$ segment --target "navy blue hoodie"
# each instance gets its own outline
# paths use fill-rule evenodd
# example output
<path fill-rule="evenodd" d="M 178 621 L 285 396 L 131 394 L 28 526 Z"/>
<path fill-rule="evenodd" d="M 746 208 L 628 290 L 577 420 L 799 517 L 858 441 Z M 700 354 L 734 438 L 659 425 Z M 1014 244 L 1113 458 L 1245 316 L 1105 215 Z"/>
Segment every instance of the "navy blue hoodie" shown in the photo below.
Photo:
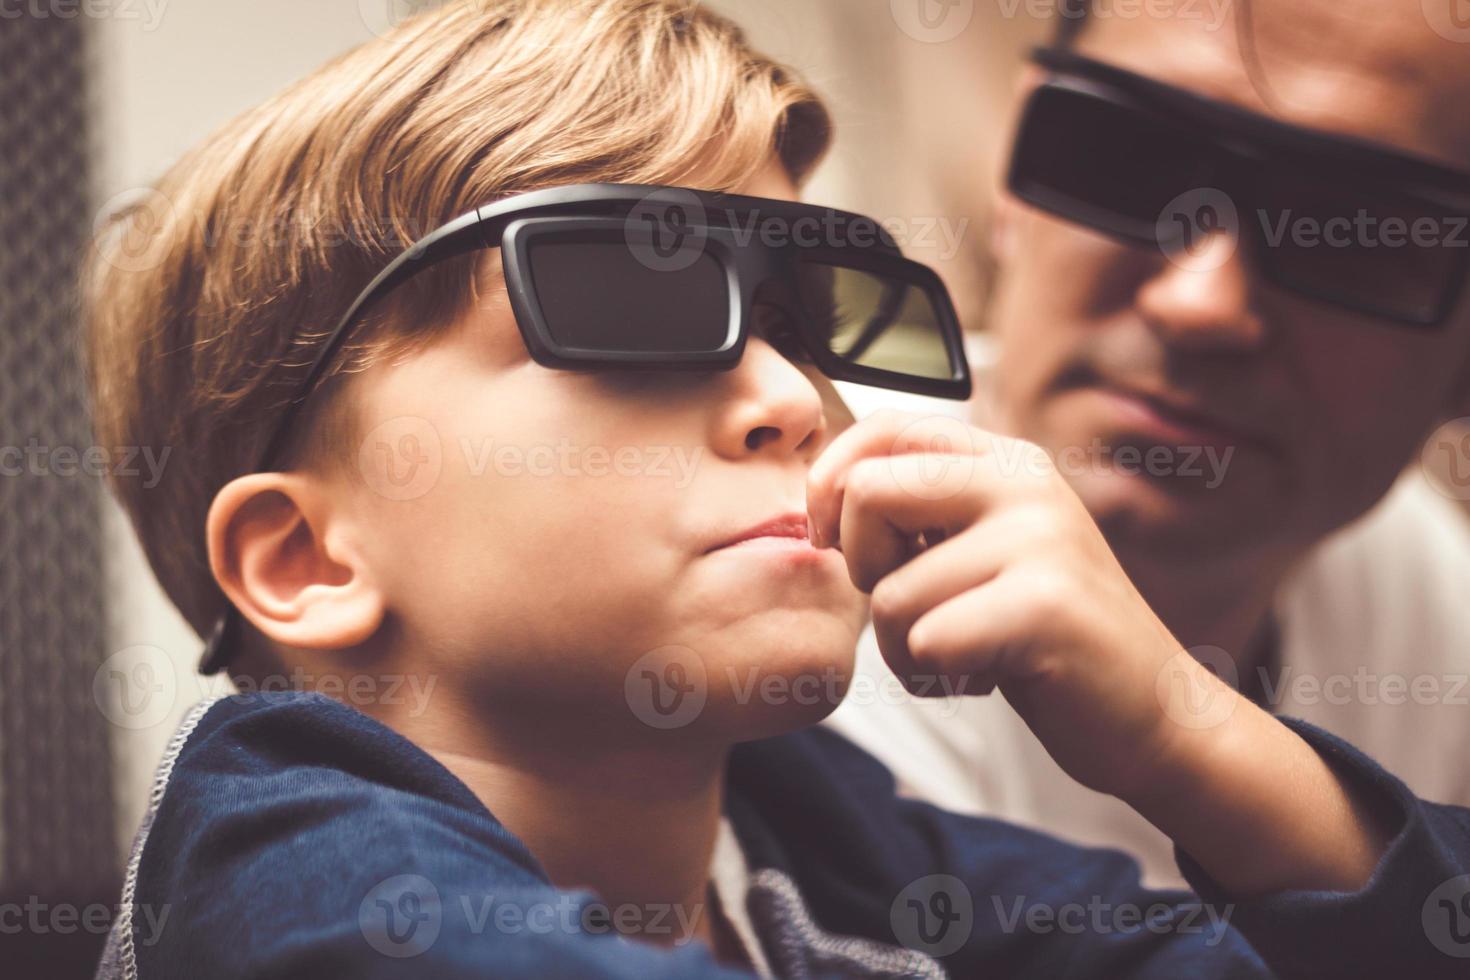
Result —
<path fill-rule="evenodd" d="M 1289 722 L 1338 770 L 1393 814 L 1396 836 L 1368 885 L 1357 893 L 1288 893 L 1257 901 L 1234 901 L 1181 853 L 1181 868 L 1197 893 L 1146 891 L 1131 860 L 1116 852 L 1082 849 L 997 821 L 962 817 L 898 796 L 883 766 L 833 732 L 817 729 L 735 747 L 727 772 L 726 813 L 746 859 L 748 920 L 772 973 L 779 977 L 1199 978 L 1252 977 L 1470 977 L 1470 811 L 1424 803 L 1361 754 L 1318 730 Z M 318 694 L 232 696 L 196 708 L 169 745 L 127 873 L 122 906 L 99 977 L 167 978 L 718 978 L 748 975 L 719 965 L 697 941 L 669 948 L 640 941 L 592 893 L 558 891 L 529 852 L 459 779 L 411 742 L 360 712 Z M 660 930 L 647 918 L 637 926 L 651 937 Z"/>

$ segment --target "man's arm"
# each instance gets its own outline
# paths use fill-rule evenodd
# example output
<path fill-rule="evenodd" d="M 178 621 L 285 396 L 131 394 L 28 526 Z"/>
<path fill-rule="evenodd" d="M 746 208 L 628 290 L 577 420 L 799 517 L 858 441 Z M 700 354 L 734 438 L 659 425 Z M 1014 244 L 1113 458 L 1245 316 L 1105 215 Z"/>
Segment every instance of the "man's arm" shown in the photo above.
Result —
<path fill-rule="evenodd" d="M 1470 970 L 1470 810 L 1418 800 L 1407 786 L 1347 743 L 1302 721 L 1284 721 L 1361 798 L 1381 816 L 1391 839 L 1362 887 L 1338 891 L 1285 891 L 1238 903 L 1232 921 L 1283 977 L 1397 976 L 1418 978 L 1465 977 Z M 1209 903 L 1229 901 L 1228 891 L 1182 849 L 1177 852 L 1179 865 L 1192 887 Z"/>

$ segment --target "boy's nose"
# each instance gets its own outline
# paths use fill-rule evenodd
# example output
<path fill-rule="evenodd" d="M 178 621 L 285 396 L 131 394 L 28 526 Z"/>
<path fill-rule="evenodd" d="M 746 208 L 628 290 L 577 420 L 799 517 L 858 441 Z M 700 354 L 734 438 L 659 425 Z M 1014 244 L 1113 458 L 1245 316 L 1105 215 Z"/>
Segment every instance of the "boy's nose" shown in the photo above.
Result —
<path fill-rule="evenodd" d="M 745 458 L 758 453 L 782 455 L 801 453 L 813 459 L 822 446 L 827 426 L 820 394 L 812 381 L 794 364 L 762 338 L 751 335 L 740 363 L 724 377 L 726 388 L 721 399 L 721 408 L 715 417 L 711 443 L 713 450 L 731 459 Z"/>

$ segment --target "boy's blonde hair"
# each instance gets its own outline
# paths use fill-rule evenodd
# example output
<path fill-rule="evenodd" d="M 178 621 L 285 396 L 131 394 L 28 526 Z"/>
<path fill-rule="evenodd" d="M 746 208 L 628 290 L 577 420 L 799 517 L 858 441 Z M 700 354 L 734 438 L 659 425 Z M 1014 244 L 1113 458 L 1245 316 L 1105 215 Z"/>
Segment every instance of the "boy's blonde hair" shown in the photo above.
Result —
<path fill-rule="evenodd" d="M 113 485 L 165 590 L 197 631 L 205 633 L 226 602 L 210 573 L 203 525 L 218 489 L 253 466 L 274 423 L 338 316 L 391 257 L 438 225 L 496 198 L 549 186 L 594 181 L 738 187 L 777 153 L 794 179 L 801 180 L 825 151 L 830 135 L 829 117 L 816 97 L 787 71 L 749 49 L 739 28 L 688 0 L 476 0 L 435 9 L 348 53 L 213 134 L 99 236 L 84 282 L 90 380 L 99 444 L 171 450 L 161 482 L 114 476 Z M 334 374 L 412 349 L 463 312 L 473 300 L 472 269 L 461 265 L 408 284 L 365 322 Z M 316 427 L 350 432 L 338 398 Z M 292 457 L 310 458 L 316 433 Z"/>

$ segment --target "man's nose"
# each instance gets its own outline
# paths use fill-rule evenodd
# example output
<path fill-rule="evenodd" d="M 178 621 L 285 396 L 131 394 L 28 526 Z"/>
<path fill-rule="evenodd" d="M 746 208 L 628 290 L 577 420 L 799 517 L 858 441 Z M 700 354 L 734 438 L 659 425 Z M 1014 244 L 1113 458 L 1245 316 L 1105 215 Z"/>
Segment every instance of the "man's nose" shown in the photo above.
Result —
<path fill-rule="evenodd" d="M 1219 232 L 1199 243 L 1186 257 L 1168 257 L 1140 287 L 1135 301 L 1145 320 L 1172 346 L 1188 349 L 1256 350 L 1267 341 L 1265 324 L 1257 308 L 1258 284 L 1243 249 L 1233 236 Z"/>
<path fill-rule="evenodd" d="M 740 365 L 726 374 L 721 410 L 716 414 L 711 442 L 715 451 L 733 460 L 758 454 L 802 454 L 814 459 L 824 443 L 827 425 L 821 396 L 815 385 L 799 368 L 760 337 L 750 336 Z"/>

